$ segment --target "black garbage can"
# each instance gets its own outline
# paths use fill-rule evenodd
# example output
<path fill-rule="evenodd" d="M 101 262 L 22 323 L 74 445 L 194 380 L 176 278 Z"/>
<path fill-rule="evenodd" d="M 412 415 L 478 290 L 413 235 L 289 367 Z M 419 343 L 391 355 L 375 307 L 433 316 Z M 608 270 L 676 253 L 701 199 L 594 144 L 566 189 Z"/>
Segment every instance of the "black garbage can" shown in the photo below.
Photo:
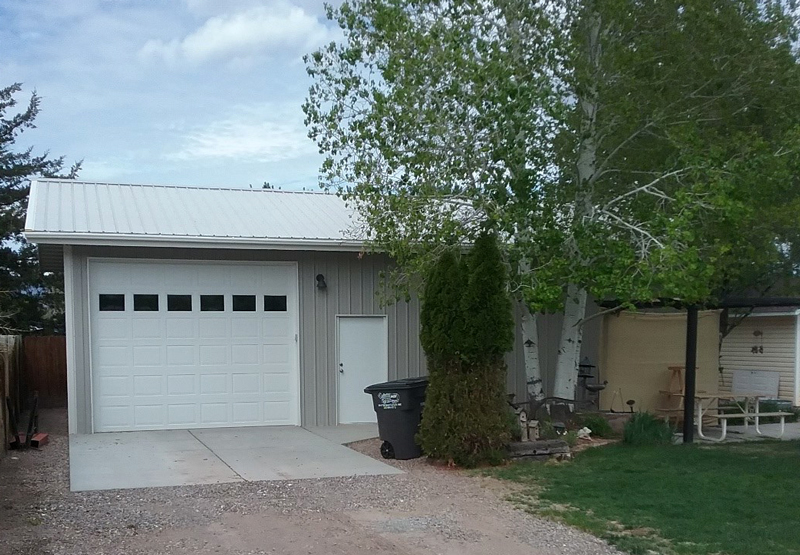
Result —
<path fill-rule="evenodd" d="M 415 441 L 415 436 L 419 428 L 428 380 L 428 377 L 401 379 L 367 386 L 364 391 L 372 395 L 374 408 L 377 414 L 377 418 L 380 438 L 384 441 L 381 446 L 381 453 L 384 458 L 405 460 L 421 456 L 422 451 Z"/>

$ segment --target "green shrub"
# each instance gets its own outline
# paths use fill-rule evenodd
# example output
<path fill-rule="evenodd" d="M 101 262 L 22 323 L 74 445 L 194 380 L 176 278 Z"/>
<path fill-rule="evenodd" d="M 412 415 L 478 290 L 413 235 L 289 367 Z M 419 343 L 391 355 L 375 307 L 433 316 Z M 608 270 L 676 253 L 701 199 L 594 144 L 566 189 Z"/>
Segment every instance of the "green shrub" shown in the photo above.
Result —
<path fill-rule="evenodd" d="M 511 437 L 507 409 L 490 410 L 504 402 L 504 383 L 499 383 L 495 374 L 484 372 L 465 372 L 456 365 L 445 369 L 439 368 L 430 375 L 422 421 L 417 440 L 424 453 L 430 457 L 465 467 L 471 467 L 481 464 L 499 464 L 504 458 L 504 450 Z"/>
<path fill-rule="evenodd" d="M 558 432 L 553 425 L 551 420 L 547 419 L 543 419 L 539 421 L 539 439 L 547 440 L 554 439 L 558 439 L 562 437 Z"/>
<path fill-rule="evenodd" d="M 522 438 L 522 429 L 520 423 L 519 416 L 509 405 L 507 420 L 508 429 L 511 441 L 520 441 Z"/>
<path fill-rule="evenodd" d="M 569 430 L 564 434 L 563 438 L 569 447 L 573 447 L 577 444 L 578 440 L 578 432 L 575 430 Z"/>
<path fill-rule="evenodd" d="M 446 250 L 426 277 L 426 282 L 420 312 L 420 340 L 431 370 L 442 364 L 448 364 L 456 358 L 461 347 L 464 324 L 460 307 L 463 285 L 461 281 L 466 270 L 466 264 L 457 258 L 454 250 Z"/>
<path fill-rule="evenodd" d="M 461 312 L 463 324 L 463 345 L 461 345 L 461 357 L 464 361 L 473 365 L 481 365 L 495 369 L 506 353 L 512 350 L 514 345 L 514 330 L 515 326 L 512 303 L 508 290 L 508 275 L 495 236 L 485 233 L 477 238 L 468 259 L 469 277 L 461 301 Z"/>
<path fill-rule="evenodd" d="M 594 413 L 580 414 L 577 419 L 578 422 L 581 427 L 586 427 L 590 429 L 593 437 L 608 438 L 614 437 L 615 433 L 610 424 L 602 415 Z"/>
<path fill-rule="evenodd" d="M 634 414 L 631 418 L 625 425 L 623 433 L 623 441 L 627 444 L 640 446 L 649 445 L 667 445 L 672 443 L 673 433 L 672 427 L 662 419 L 652 414 L 644 412 Z"/>
<path fill-rule="evenodd" d="M 477 240 L 465 263 L 459 260 L 456 251 L 445 252 L 426 277 L 426 283 L 422 298 L 420 339 L 428 360 L 429 380 L 422 422 L 416 438 L 424 453 L 433 458 L 464 466 L 473 466 L 484 463 L 495 464 L 503 460 L 505 447 L 512 436 L 508 406 L 506 400 L 506 369 L 503 356 L 513 346 L 514 324 L 506 270 L 494 235 L 484 233 Z"/>

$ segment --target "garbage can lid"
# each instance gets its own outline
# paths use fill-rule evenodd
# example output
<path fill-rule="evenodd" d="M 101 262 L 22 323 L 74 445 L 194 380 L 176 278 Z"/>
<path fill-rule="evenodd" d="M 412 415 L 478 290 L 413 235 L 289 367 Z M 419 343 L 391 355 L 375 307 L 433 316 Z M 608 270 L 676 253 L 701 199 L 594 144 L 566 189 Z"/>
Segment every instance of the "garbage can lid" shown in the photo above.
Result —
<path fill-rule="evenodd" d="M 413 389 L 427 386 L 428 382 L 428 377 L 417 377 L 415 378 L 405 378 L 371 385 L 364 389 L 365 393 Z"/>

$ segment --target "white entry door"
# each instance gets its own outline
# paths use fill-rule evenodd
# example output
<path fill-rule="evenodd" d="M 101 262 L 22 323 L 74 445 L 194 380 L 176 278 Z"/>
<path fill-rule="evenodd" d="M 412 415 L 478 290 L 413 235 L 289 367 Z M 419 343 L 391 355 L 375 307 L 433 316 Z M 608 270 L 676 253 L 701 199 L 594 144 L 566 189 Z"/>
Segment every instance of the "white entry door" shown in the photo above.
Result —
<path fill-rule="evenodd" d="M 338 407 L 339 423 L 366 423 L 377 422 L 371 396 L 364 393 L 364 388 L 372 384 L 388 381 L 388 353 L 386 319 L 382 316 L 339 316 L 338 321 L 338 348 L 339 400 Z"/>

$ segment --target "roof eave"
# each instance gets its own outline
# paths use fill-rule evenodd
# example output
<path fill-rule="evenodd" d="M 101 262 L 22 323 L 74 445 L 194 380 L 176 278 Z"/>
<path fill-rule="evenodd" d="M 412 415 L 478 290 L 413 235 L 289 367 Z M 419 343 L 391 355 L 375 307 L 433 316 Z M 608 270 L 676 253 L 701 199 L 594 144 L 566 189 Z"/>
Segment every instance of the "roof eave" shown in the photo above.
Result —
<path fill-rule="evenodd" d="M 251 249 L 287 250 L 342 251 L 361 251 L 364 247 L 364 242 L 359 240 L 325 239 L 268 238 L 218 237 L 192 236 L 161 236 L 130 234 L 65 233 L 26 230 L 22 233 L 28 241 L 33 243 L 90 246 L 146 247 L 175 248 L 212 248 L 216 246 L 224 246 L 228 248 Z"/>

